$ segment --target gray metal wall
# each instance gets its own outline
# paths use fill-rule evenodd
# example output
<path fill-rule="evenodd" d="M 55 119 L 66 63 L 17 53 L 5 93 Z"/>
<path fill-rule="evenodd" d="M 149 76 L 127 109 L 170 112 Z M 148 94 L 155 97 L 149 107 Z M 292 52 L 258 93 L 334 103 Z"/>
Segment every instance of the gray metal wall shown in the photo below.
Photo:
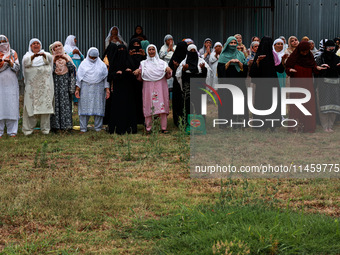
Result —
<path fill-rule="evenodd" d="M 210 37 L 215 41 L 224 42 L 227 37 L 236 33 L 242 33 L 244 43 L 248 46 L 252 36 L 272 35 L 272 14 L 271 9 L 256 9 L 248 7 L 255 6 L 270 6 L 271 0 L 245 0 L 241 1 L 215 0 L 197 0 L 193 1 L 173 0 L 157 1 L 153 0 L 139 1 L 104 0 L 105 6 L 101 5 L 102 1 L 98 0 L 0 0 L 0 34 L 4 34 L 9 38 L 12 48 L 18 52 L 20 59 L 28 49 L 29 40 L 34 37 L 39 38 L 42 42 L 44 50 L 48 50 L 48 46 L 56 40 L 64 41 L 69 34 L 73 34 L 77 37 L 80 50 L 85 54 L 89 47 L 95 46 L 103 53 L 103 40 L 111 27 L 117 24 L 124 39 L 128 41 L 134 31 L 134 27 L 138 24 L 143 26 L 146 35 L 151 43 L 155 43 L 159 47 L 163 44 L 163 37 L 168 33 L 172 34 L 177 42 L 187 37 L 191 37 L 200 48 L 205 37 Z M 283 35 L 287 38 L 291 35 L 295 35 L 300 39 L 306 34 L 317 43 L 323 38 L 332 38 L 340 34 L 339 28 L 340 22 L 340 0 L 275 0 L 274 23 L 274 38 Z M 107 9 L 102 13 L 102 7 Z"/>
<path fill-rule="evenodd" d="M 7 36 L 13 49 L 17 51 L 20 60 L 27 51 L 30 39 L 35 38 L 40 39 L 44 50 L 48 51 L 49 45 L 58 40 L 64 43 L 67 36 L 74 33 L 78 40 L 78 45 L 83 54 L 86 54 L 87 49 L 92 46 L 101 47 L 101 32 L 100 28 L 101 20 L 101 16 L 100 1 L 82 0 L 0 0 L 0 33 Z"/>

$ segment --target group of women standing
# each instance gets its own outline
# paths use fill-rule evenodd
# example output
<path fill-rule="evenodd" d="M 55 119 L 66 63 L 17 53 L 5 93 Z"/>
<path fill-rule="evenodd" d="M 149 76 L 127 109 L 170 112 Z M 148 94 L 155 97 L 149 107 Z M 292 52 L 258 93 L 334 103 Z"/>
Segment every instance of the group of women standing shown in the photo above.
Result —
<path fill-rule="evenodd" d="M 284 36 L 273 41 L 270 37 L 253 37 L 248 51 L 243 44 L 241 35 L 230 36 L 224 45 L 219 42 L 213 43 L 212 39 L 206 37 L 202 47 L 199 51 L 191 38 L 184 39 L 176 45 L 172 36 L 167 34 L 159 53 L 155 45 L 148 42 L 141 26 L 137 26 L 129 42 L 125 42 L 118 29 L 115 25 L 110 30 L 105 42 L 106 49 L 101 61 L 98 49 L 93 47 L 89 49 L 85 58 L 76 45 L 77 41 L 74 35 L 67 36 L 64 47 L 58 40 L 50 46 L 51 54 L 43 50 L 40 40 L 35 38 L 30 41 L 28 51 L 23 58 L 22 64 L 25 86 L 22 132 L 26 135 L 32 134 L 38 118 L 42 134 L 47 134 L 52 130 L 69 130 L 73 127 L 72 112 L 72 102 L 79 100 L 78 111 L 81 132 L 86 132 L 90 115 L 95 117 L 95 131 L 101 131 L 103 124 L 108 124 L 108 132 L 118 134 L 137 133 L 137 124 L 145 124 L 146 133 L 151 133 L 154 116 L 158 116 L 161 124 L 161 132 L 167 133 L 167 117 L 170 112 L 169 91 L 172 92 L 173 117 L 175 125 L 179 125 L 181 118 L 186 123 L 191 104 L 195 106 L 196 113 L 200 113 L 200 102 L 194 102 L 190 95 L 190 78 L 204 78 L 207 84 L 213 87 L 222 78 L 228 78 L 247 95 L 245 79 L 249 74 L 256 86 L 254 101 L 254 108 L 258 110 L 268 110 L 272 105 L 272 88 L 280 89 L 285 86 L 306 88 L 311 92 L 311 100 L 304 105 L 312 115 L 306 117 L 295 105 L 289 108 L 289 118 L 298 121 L 298 127 L 288 129 L 292 131 L 315 132 L 317 111 L 322 126 L 326 132 L 332 132 L 337 113 L 340 114 L 340 58 L 336 55 L 338 47 L 333 40 L 323 40 L 321 49 L 316 51 L 314 42 L 305 37 L 301 43 L 295 36 L 289 37 L 287 45 Z M 19 109 L 19 96 L 18 81 L 16 75 L 20 68 L 17 53 L 12 49 L 6 36 L 0 35 L 0 138 L 3 134 L 6 125 L 8 136 L 15 137 L 18 129 Z M 248 111 L 242 116 L 233 115 L 233 100 L 230 91 L 222 89 L 218 91 L 224 106 L 219 105 L 219 118 L 237 121 L 241 119 L 249 119 Z M 281 119 L 280 106 L 267 119 Z M 256 78 L 271 78 L 277 81 L 266 84 L 265 79 L 256 84 Z M 299 98 L 300 95 L 292 93 L 290 98 Z M 314 89 L 313 76 L 319 79 L 315 79 L 316 89 Z M 257 120 L 265 117 L 253 115 Z M 302 81 L 294 78 L 309 78 Z M 262 129 L 270 127 L 265 124 Z"/>

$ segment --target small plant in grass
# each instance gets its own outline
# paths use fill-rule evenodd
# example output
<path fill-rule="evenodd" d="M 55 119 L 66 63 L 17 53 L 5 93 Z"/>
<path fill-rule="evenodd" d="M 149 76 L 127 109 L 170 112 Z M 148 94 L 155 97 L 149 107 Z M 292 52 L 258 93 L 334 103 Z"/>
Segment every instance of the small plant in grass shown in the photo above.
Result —
<path fill-rule="evenodd" d="M 179 132 L 177 132 L 177 140 L 179 143 L 180 152 L 181 152 L 180 156 L 180 160 L 183 162 L 188 162 L 189 160 L 188 154 L 190 146 L 190 143 L 188 143 L 186 137 L 187 139 L 186 127 L 187 129 L 186 110 L 184 106 L 183 111 L 183 115 L 181 116 L 179 116 L 179 122 L 178 129 L 179 127 Z"/>
<path fill-rule="evenodd" d="M 234 241 L 230 241 L 230 243 L 227 239 L 225 242 L 221 241 L 217 241 L 212 247 L 213 254 L 233 255 L 239 255 L 250 254 L 250 249 L 245 242 L 240 240 L 234 239 Z"/>
<path fill-rule="evenodd" d="M 34 167 L 36 168 L 40 166 L 42 168 L 46 168 L 48 167 L 47 158 L 46 151 L 47 153 L 48 142 L 45 140 L 42 146 L 42 148 L 38 148 L 34 159 Z"/>

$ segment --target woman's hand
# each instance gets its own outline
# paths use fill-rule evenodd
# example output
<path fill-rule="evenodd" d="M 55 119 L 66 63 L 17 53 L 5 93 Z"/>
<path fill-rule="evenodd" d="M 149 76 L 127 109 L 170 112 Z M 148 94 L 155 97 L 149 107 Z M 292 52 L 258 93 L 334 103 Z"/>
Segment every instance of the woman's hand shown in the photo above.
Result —
<path fill-rule="evenodd" d="M 179 63 L 174 60 L 173 61 L 174 66 L 176 69 L 179 65 Z"/>
<path fill-rule="evenodd" d="M 122 71 L 117 71 L 116 74 L 122 74 Z"/>
<path fill-rule="evenodd" d="M 297 70 L 296 70 L 292 68 L 288 70 L 290 71 L 288 72 L 293 73 L 297 73 Z"/>
<path fill-rule="evenodd" d="M 199 66 L 202 68 L 200 69 L 204 69 L 205 67 L 205 63 L 201 63 Z"/>
<path fill-rule="evenodd" d="M 80 97 L 80 89 L 81 88 L 77 87 L 75 92 L 75 96 L 78 100 Z"/>
<path fill-rule="evenodd" d="M 232 62 L 233 64 L 233 59 L 229 61 L 225 64 L 225 69 L 226 71 L 229 67 Z"/>
<path fill-rule="evenodd" d="M 132 72 L 133 71 L 129 68 L 128 68 L 124 71 L 128 72 Z"/>
<path fill-rule="evenodd" d="M 169 74 L 172 72 L 172 69 L 169 67 L 166 67 L 165 71 L 168 75 Z"/>
<path fill-rule="evenodd" d="M 133 73 L 135 76 L 139 76 L 137 75 L 141 74 L 141 70 L 139 69 L 135 69 L 137 70 L 133 71 Z"/>
<path fill-rule="evenodd" d="M 109 99 L 110 95 L 110 91 L 109 88 L 105 88 L 106 93 L 106 97 L 104 98 Z"/>
<path fill-rule="evenodd" d="M 12 68 L 14 64 L 10 59 L 5 59 L 4 62 L 7 62 L 10 66 Z"/>
<path fill-rule="evenodd" d="M 72 53 L 75 54 L 81 55 L 78 49 L 74 49 Z"/>
<path fill-rule="evenodd" d="M 317 70 L 319 71 L 327 69 L 327 67 L 323 67 L 325 64 L 321 66 L 317 66 Z M 328 64 L 327 66 L 329 67 Z"/>
<path fill-rule="evenodd" d="M 261 61 L 267 56 L 265 55 L 260 55 L 257 59 L 256 63 L 257 63 L 258 66 L 260 62 Z"/>
<path fill-rule="evenodd" d="M 183 64 L 182 66 L 184 67 L 182 68 L 184 72 L 185 71 L 188 70 L 189 66 L 188 64 Z"/>

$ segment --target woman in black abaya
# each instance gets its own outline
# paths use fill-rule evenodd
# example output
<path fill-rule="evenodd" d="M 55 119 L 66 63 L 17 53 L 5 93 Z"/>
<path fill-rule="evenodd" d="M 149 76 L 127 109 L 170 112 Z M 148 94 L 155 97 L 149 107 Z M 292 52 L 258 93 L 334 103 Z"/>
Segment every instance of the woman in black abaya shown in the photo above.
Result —
<path fill-rule="evenodd" d="M 275 127 L 279 127 L 281 122 L 281 99 L 280 87 L 278 78 L 277 73 L 284 73 L 284 68 L 280 60 L 272 48 L 273 40 L 269 37 L 263 37 L 260 42 L 259 47 L 250 70 L 250 77 L 255 78 L 252 82 L 256 84 L 255 97 L 255 102 L 254 107 L 258 110 L 267 110 L 271 108 L 273 100 L 272 92 L 273 88 L 277 88 L 277 105 L 276 109 L 272 114 L 264 116 L 254 115 L 254 119 L 260 119 L 264 122 L 263 129 L 265 129 L 269 127 L 273 130 Z M 265 119 L 275 119 L 274 126 L 271 121 L 265 121 Z"/>
<path fill-rule="evenodd" d="M 178 128 L 179 124 L 179 116 L 182 116 L 183 114 L 184 100 L 184 96 L 180 85 L 175 77 L 177 69 L 179 65 L 183 60 L 186 56 L 187 52 L 187 46 L 188 46 L 186 42 L 179 42 L 177 45 L 176 49 L 169 63 L 169 67 L 173 70 L 173 79 L 174 77 L 173 86 L 172 105 L 173 119 L 174 123 Z"/>
<path fill-rule="evenodd" d="M 116 133 L 121 135 L 127 133 L 137 133 L 137 128 L 136 111 L 135 100 L 133 90 L 134 90 L 133 85 L 130 81 L 133 75 L 132 72 L 132 66 L 131 61 L 129 61 L 130 56 L 129 55 L 126 46 L 121 44 L 118 48 L 115 59 L 114 58 L 113 66 L 110 66 L 112 78 L 112 83 L 111 87 L 113 92 L 112 93 L 111 111 L 109 123 L 109 133 Z"/>
<path fill-rule="evenodd" d="M 133 89 L 132 93 L 133 93 L 135 100 L 135 101 L 137 124 L 144 124 L 144 119 L 145 121 L 143 110 L 142 91 L 143 87 L 143 83 L 142 81 L 138 81 L 136 77 L 134 76 L 130 78 L 130 79 Z M 130 41 L 128 51 L 129 49 L 129 53 L 131 62 L 131 68 L 133 71 L 139 68 L 140 64 L 141 61 L 146 59 L 146 55 L 143 49 L 142 51 L 140 39 L 135 38 Z"/>
<path fill-rule="evenodd" d="M 113 66 L 114 59 L 116 55 L 118 47 L 116 44 L 112 43 L 110 43 L 108 47 L 105 50 L 102 59 L 103 59 L 103 61 L 106 56 L 109 62 L 109 66 L 111 66 Z M 110 117 L 111 106 L 112 98 L 112 92 L 110 89 L 110 95 L 109 99 L 106 100 L 105 109 L 105 115 L 103 121 L 103 125 L 108 125 L 108 124 Z M 109 71 L 107 80 L 111 86 L 112 80 L 112 68 L 110 71 L 110 67 L 109 67 Z"/>

